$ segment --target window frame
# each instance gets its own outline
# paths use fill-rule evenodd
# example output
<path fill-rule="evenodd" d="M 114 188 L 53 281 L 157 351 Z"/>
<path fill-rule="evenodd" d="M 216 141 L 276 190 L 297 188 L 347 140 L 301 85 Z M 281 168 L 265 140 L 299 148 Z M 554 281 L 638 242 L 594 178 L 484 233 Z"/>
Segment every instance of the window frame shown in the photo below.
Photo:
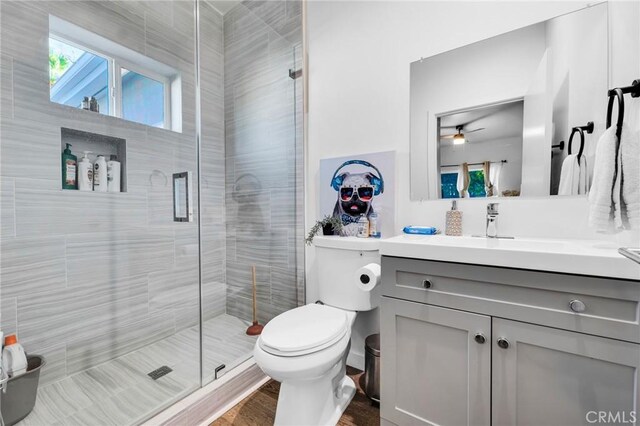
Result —
<path fill-rule="evenodd" d="M 124 119 L 122 112 L 122 93 L 123 95 L 121 74 L 123 69 L 134 72 L 150 79 L 157 81 L 163 85 L 163 125 L 162 129 L 169 130 L 173 130 L 171 125 L 172 123 L 171 110 L 172 78 L 156 72 L 101 49 L 86 45 L 67 33 L 63 35 L 55 31 L 50 29 L 48 37 L 104 59 L 107 61 L 108 84 L 108 93 L 109 113 L 103 115 L 115 117 L 127 121 L 155 128 L 159 128 L 148 124 Z M 54 101 L 50 102 L 61 105 Z"/>

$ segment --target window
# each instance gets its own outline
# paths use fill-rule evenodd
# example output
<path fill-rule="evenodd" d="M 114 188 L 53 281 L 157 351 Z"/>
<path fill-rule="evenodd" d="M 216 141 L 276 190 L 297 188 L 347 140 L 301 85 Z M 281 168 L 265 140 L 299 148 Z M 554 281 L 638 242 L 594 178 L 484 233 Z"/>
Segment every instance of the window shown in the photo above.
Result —
<path fill-rule="evenodd" d="M 175 69 L 58 18 L 50 16 L 49 59 L 50 101 L 77 108 L 90 109 L 82 103 L 85 98 L 95 98 L 100 113 L 151 126 L 181 131 L 181 97 L 179 73 Z"/>
<path fill-rule="evenodd" d="M 479 197 L 486 197 L 485 185 L 484 180 L 484 174 L 483 170 L 474 170 L 469 172 L 470 177 L 469 192 L 468 190 L 470 198 Z"/>
<path fill-rule="evenodd" d="M 107 59 L 71 44 L 55 38 L 49 38 L 49 57 L 50 99 L 54 102 L 82 109 L 82 102 L 85 97 L 94 97 L 98 101 L 100 113 L 110 114 L 109 95 L 109 80 L 108 71 L 109 65 Z"/>
<path fill-rule="evenodd" d="M 460 197 L 459 193 L 457 189 L 457 182 L 458 172 L 454 173 L 441 173 L 441 188 L 442 198 L 458 198 Z"/>
<path fill-rule="evenodd" d="M 165 119 L 165 96 L 166 88 L 164 83 L 153 79 L 136 72 L 121 68 L 122 104 L 122 118 L 155 127 L 164 127 Z"/>
<path fill-rule="evenodd" d="M 460 196 L 457 186 L 458 172 L 450 172 L 448 173 L 441 173 L 441 190 L 442 198 L 459 198 Z M 486 194 L 484 182 L 484 173 L 482 169 L 469 171 L 470 181 L 468 190 L 470 198 L 481 197 L 486 197 Z"/>

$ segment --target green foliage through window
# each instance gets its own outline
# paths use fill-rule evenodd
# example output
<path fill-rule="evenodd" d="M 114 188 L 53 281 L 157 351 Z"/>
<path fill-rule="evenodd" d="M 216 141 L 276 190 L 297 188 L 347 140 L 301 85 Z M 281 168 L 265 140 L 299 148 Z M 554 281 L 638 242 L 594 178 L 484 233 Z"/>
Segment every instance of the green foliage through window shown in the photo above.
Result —
<path fill-rule="evenodd" d="M 470 181 L 469 188 L 468 192 L 470 197 L 486 197 L 485 185 L 484 180 L 484 174 L 482 170 L 475 170 L 473 171 L 469 171 Z"/>
<path fill-rule="evenodd" d="M 60 76 L 64 74 L 71 63 L 71 62 L 63 53 L 58 53 L 50 52 L 49 55 L 50 87 L 54 85 Z"/>

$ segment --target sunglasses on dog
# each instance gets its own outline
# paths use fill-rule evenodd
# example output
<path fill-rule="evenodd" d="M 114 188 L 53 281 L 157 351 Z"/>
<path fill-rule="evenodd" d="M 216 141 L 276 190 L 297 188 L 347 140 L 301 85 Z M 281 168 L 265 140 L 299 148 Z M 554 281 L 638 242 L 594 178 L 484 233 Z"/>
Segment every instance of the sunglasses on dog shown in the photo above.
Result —
<path fill-rule="evenodd" d="M 374 186 L 361 186 L 357 188 L 349 187 L 344 187 L 340 188 L 340 197 L 342 201 L 351 201 L 356 193 L 358 197 L 361 201 L 367 202 L 372 200 L 374 193 Z"/>

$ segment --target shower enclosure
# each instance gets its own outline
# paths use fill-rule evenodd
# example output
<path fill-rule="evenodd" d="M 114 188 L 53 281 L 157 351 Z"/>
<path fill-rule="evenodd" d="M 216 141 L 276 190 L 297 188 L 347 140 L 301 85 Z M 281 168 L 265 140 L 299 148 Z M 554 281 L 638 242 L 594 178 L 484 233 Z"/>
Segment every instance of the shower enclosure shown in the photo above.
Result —
<path fill-rule="evenodd" d="M 282 312 L 304 303 L 302 88 L 302 7 L 300 1 L 86 1 L 0 1 L 0 269 L 0 328 L 5 335 L 15 333 L 28 353 L 44 355 L 48 363 L 42 371 L 35 410 L 19 424 L 137 424 L 250 359 L 256 338 L 244 333 L 253 320 L 252 269 L 256 271 L 258 320 L 263 324 Z M 94 151 L 88 157 L 116 155 L 122 166 L 121 193 L 61 189 L 61 152 L 67 142 L 79 162 L 83 151 Z M 193 221 L 175 221 L 174 174 L 190 172 L 194 189 L 188 203 L 193 209 Z M 84 96 L 96 98 L 100 112 L 82 110 Z"/>

